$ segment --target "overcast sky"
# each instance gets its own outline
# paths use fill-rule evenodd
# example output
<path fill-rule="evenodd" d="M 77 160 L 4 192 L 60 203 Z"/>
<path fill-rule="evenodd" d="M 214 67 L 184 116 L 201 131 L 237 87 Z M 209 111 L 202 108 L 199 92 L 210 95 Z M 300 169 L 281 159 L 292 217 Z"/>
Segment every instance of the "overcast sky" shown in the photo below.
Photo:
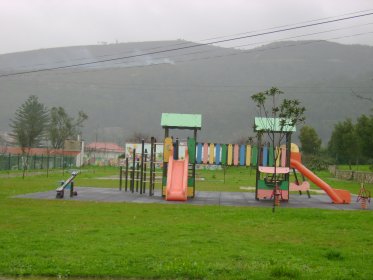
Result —
<path fill-rule="evenodd" d="M 0 0 L 0 33 L 1 37 L 0 54 L 36 49 L 65 46 L 101 44 L 103 41 L 108 43 L 182 39 L 196 41 L 218 36 L 231 35 L 239 33 L 262 30 L 273 27 L 329 17 L 339 16 L 350 13 L 365 10 L 373 11 L 373 0 L 189 0 Z M 238 46 L 242 44 L 263 43 L 323 31 L 329 32 L 310 36 L 299 37 L 293 39 L 326 39 L 349 44 L 365 44 L 373 46 L 373 27 L 373 15 L 362 18 L 310 28 L 247 40 L 233 42 L 225 46 Z"/>

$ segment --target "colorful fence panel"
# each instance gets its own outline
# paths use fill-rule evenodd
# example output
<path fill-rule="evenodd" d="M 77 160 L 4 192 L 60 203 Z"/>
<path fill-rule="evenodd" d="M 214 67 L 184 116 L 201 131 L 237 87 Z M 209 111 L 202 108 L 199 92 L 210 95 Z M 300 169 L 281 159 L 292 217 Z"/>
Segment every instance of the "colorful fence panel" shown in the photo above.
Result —
<path fill-rule="evenodd" d="M 254 166 L 258 165 L 257 164 L 258 149 L 257 146 L 252 146 L 251 153 L 251 164 Z"/>
<path fill-rule="evenodd" d="M 215 145 L 212 143 L 210 143 L 209 148 L 209 164 L 214 164 L 214 163 L 215 153 L 214 155 Z"/>
<path fill-rule="evenodd" d="M 226 165 L 227 163 L 227 146 L 226 144 L 222 144 L 221 147 L 221 163 L 222 165 Z"/>
<path fill-rule="evenodd" d="M 197 164 L 201 164 L 202 160 L 202 147 L 203 149 L 202 143 L 198 143 L 197 148 L 197 156 L 196 160 Z"/>
<path fill-rule="evenodd" d="M 203 161 L 202 159 L 203 164 L 207 164 L 208 162 L 208 143 L 204 143 L 203 148 Z"/>
<path fill-rule="evenodd" d="M 239 160 L 239 164 L 242 166 L 246 165 L 245 164 L 246 147 L 245 145 L 241 145 L 240 147 L 239 158 L 240 156 Z"/>
<path fill-rule="evenodd" d="M 262 154 L 262 166 L 268 166 L 268 147 L 266 146 L 264 146 L 262 150 L 263 151 Z"/>
<path fill-rule="evenodd" d="M 236 167 L 238 165 L 239 161 L 239 145 L 237 144 L 234 145 L 233 159 L 233 163 Z"/>
<path fill-rule="evenodd" d="M 253 145 L 225 144 L 203 143 L 197 143 L 196 146 L 195 156 L 197 164 L 208 164 L 238 166 L 257 166 L 258 161 L 260 166 L 272 166 L 286 167 L 286 147 L 278 147 L 274 148 L 273 146 L 265 145 L 261 148 Z"/>
<path fill-rule="evenodd" d="M 274 166 L 274 151 L 273 146 L 269 146 L 268 155 L 268 165 L 270 166 Z"/>
<path fill-rule="evenodd" d="M 221 153 L 220 152 L 221 148 L 220 150 L 220 144 L 216 144 L 215 149 L 215 162 L 218 166 L 219 165 L 221 161 L 220 160 Z"/>
<path fill-rule="evenodd" d="M 187 142 L 188 151 L 189 157 L 189 162 L 190 164 L 194 164 L 195 163 L 196 155 L 196 142 L 195 138 L 189 138 Z"/>
<path fill-rule="evenodd" d="M 232 165 L 233 163 L 233 145 L 231 144 L 229 144 L 227 148 L 227 165 Z"/>
<path fill-rule="evenodd" d="M 281 167 L 286 167 L 286 147 L 281 147 Z"/>
<path fill-rule="evenodd" d="M 246 163 L 245 161 L 246 166 L 250 166 L 251 164 L 251 145 L 247 145 L 246 148 Z"/>

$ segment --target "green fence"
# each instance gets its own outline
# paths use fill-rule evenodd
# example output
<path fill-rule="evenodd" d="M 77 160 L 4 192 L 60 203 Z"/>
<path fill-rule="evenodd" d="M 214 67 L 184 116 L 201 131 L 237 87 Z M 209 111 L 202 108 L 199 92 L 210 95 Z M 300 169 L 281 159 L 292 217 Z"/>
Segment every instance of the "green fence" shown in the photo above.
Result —
<path fill-rule="evenodd" d="M 70 156 L 52 155 L 28 155 L 30 156 L 22 155 L 0 154 L 0 170 L 22 170 L 25 163 L 27 169 L 31 170 L 32 169 L 45 169 L 62 168 L 66 168 L 75 167 L 75 157 Z"/>

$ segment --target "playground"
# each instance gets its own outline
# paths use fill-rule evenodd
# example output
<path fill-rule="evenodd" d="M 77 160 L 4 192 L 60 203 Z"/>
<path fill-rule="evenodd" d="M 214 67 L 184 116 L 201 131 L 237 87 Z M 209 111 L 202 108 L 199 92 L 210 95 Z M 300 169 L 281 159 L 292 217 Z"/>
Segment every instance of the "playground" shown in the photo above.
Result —
<path fill-rule="evenodd" d="M 86 187 L 74 188 L 74 180 L 80 172 L 73 171 L 67 181 L 62 181 L 56 192 L 37 193 L 18 196 L 22 198 L 51 199 L 64 199 L 65 190 L 69 191 L 68 199 L 87 201 L 156 203 L 182 202 L 194 205 L 245 206 L 268 207 L 273 205 L 273 210 L 280 206 L 294 208 L 349 209 L 368 209 L 371 197 L 370 191 L 362 185 L 357 195 L 352 196 L 348 190 L 334 188 L 327 183 L 302 164 L 301 154 L 297 145 L 291 143 L 291 136 L 296 131 L 296 127 L 285 122 L 281 125 L 281 120 L 272 118 L 255 118 L 254 129 L 258 136 L 256 145 L 252 144 L 241 144 L 197 143 L 197 132 L 202 128 L 202 115 L 162 113 L 161 125 L 164 130 L 164 141 L 158 144 L 153 136 L 147 150 L 143 139 L 137 153 L 135 145 L 126 156 L 125 166 L 120 166 L 119 177 L 119 189 L 107 188 L 94 188 Z M 219 167 L 223 169 L 225 175 L 227 167 L 255 168 L 255 188 L 251 186 L 240 188 L 247 190 L 238 192 L 196 191 L 196 165 Z M 171 130 L 191 130 L 194 134 L 181 144 L 179 138 L 170 137 Z M 264 132 L 270 132 L 274 134 L 283 134 L 277 147 L 268 142 L 263 142 Z M 311 196 L 311 185 L 308 179 L 320 190 Z M 157 155 L 157 145 L 162 147 L 162 162 Z M 158 190 L 154 189 L 157 182 L 162 187 Z M 157 164 L 162 167 L 162 171 L 158 168 Z"/>
<path fill-rule="evenodd" d="M 291 166 L 285 154 L 298 153 L 294 147 L 280 147 L 281 151 L 268 145 L 259 146 L 261 151 L 250 148 L 251 157 L 247 157 L 248 148 L 245 144 L 245 162 L 239 157 L 241 147 L 227 144 L 211 143 L 200 143 L 196 140 L 188 140 L 179 155 L 175 155 L 178 139 L 166 135 L 162 144 L 169 140 L 168 157 L 162 157 L 160 166 L 154 156 L 154 151 L 146 151 L 139 144 L 139 152 L 134 151 L 135 160 L 120 169 L 108 168 L 87 169 L 63 174 L 52 173 L 47 177 L 40 174 L 23 179 L 5 175 L 0 182 L 0 276 L 21 276 L 88 277 L 111 279 L 249 279 L 371 279 L 373 263 L 371 234 L 373 213 L 368 202 L 366 210 L 362 210 L 360 199 L 371 194 L 359 192 L 359 187 L 355 182 L 334 180 L 326 171 L 307 175 L 318 178 L 330 188 L 318 186 L 319 181 L 303 180 L 301 172 L 291 173 Z M 333 192 L 339 189 L 348 190 L 350 200 L 334 201 Z M 216 160 L 227 163 L 219 168 L 199 170 L 197 164 L 207 158 L 206 166 L 216 166 Z M 269 167 L 284 171 L 274 178 Z M 279 151 L 279 161 L 269 156 L 273 150 Z M 271 212 L 276 196 L 279 200 L 275 214 Z M 194 145 L 195 156 L 187 152 Z M 215 156 L 217 144 L 219 148 L 220 157 Z M 157 142 L 154 138 L 152 148 L 157 149 Z M 292 183 L 294 187 L 303 190 L 289 190 Z M 372 184 L 367 184 L 367 191 L 371 190 Z M 283 189 L 275 188 L 278 182 Z M 202 153 L 206 145 L 208 153 Z M 269 193 L 260 194 L 263 189 Z M 200 154 L 198 146 L 202 147 Z"/>
<path fill-rule="evenodd" d="M 186 201 L 193 200 L 195 204 L 202 203 L 207 195 L 201 192 L 197 195 L 196 188 L 196 166 L 212 166 L 221 168 L 225 171 L 227 167 L 237 167 L 242 166 L 256 170 L 255 194 L 252 198 L 248 191 L 240 196 L 246 199 L 237 199 L 236 205 L 242 204 L 245 200 L 247 205 L 251 205 L 249 197 L 259 201 L 273 201 L 274 207 L 279 206 L 281 202 L 285 202 L 289 205 L 299 207 L 299 198 L 290 204 L 290 193 L 307 194 L 308 199 L 312 202 L 310 192 L 310 181 L 329 197 L 332 204 L 351 204 L 352 200 L 350 192 L 344 189 L 335 189 L 302 164 L 301 154 L 297 145 L 291 143 L 291 136 L 296 131 L 296 127 L 285 120 L 270 118 L 255 118 L 254 130 L 257 134 L 257 143 L 243 144 L 197 143 L 197 133 L 202 127 L 202 115 L 162 113 L 161 125 L 164 130 L 164 140 L 158 144 L 153 136 L 146 150 L 144 140 L 139 145 L 140 149 L 132 148 L 130 153 L 126 155 L 125 166 L 120 168 L 119 181 L 119 190 L 126 192 L 144 194 L 151 196 L 163 197 L 167 201 Z M 363 186 L 356 200 L 361 202 L 361 207 L 367 208 L 367 205 L 370 201 L 370 193 Z M 171 136 L 172 130 L 189 130 L 193 132 L 191 137 L 182 141 L 177 137 Z M 277 146 L 263 140 L 264 132 L 280 134 L 279 142 Z M 230 196 L 225 193 L 210 194 L 209 202 L 214 200 L 214 204 L 220 204 L 221 197 Z M 161 191 L 157 195 L 155 191 L 155 183 L 161 184 Z M 162 161 L 157 154 L 157 147 L 161 146 L 162 152 Z M 156 170 L 157 165 L 162 167 L 162 173 Z M 142 201 L 156 201 L 156 199 L 142 199 Z M 311 203 L 305 203 L 306 207 L 310 207 Z M 349 208 L 357 208 L 354 204 Z M 157 178 L 158 173 L 163 174 Z"/>

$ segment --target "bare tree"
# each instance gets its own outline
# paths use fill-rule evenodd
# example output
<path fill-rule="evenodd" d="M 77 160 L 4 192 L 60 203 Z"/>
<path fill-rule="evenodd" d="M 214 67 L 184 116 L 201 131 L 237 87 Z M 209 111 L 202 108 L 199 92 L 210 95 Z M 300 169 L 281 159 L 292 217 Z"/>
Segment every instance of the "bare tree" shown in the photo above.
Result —
<path fill-rule="evenodd" d="M 273 87 L 268 90 L 254 94 L 251 98 L 257 106 L 258 112 L 264 123 L 261 126 L 262 128 L 255 127 L 254 130 L 258 132 L 258 136 L 266 134 L 270 140 L 272 147 L 280 146 L 285 136 L 289 133 L 289 129 L 299 123 L 304 122 L 305 118 L 304 115 L 305 107 L 302 107 L 297 99 L 292 100 L 288 99 L 282 99 L 280 102 L 279 98 L 284 93 L 276 87 Z M 274 183 L 274 192 L 276 192 L 278 179 L 276 164 L 274 164 L 274 172 L 271 179 Z M 272 155 L 275 163 L 276 162 L 280 154 L 276 152 L 276 149 L 272 149 Z M 275 209 L 275 201 L 274 199 L 273 212 Z"/>
<path fill-rule="evenodd" d="M 149 135 L 141 132 L 134 132 L 133 135 L 132 135 L 126 139 L 128 141 L 126 142 L 140 143 L 143 138 L 145 142 L 150 142 L 151 138 Z"/>

